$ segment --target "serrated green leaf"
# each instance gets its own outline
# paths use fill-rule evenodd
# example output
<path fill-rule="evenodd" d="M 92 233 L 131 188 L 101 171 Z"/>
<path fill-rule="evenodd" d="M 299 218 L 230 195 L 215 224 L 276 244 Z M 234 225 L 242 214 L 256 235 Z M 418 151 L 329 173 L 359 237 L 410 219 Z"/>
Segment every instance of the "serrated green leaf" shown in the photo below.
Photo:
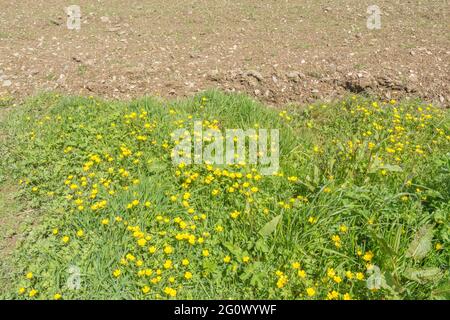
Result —
<path fill-rule="evenodd" d="M 441 274 L 441 270 L 439 268 L 435 267 L 430 267 L 428 268 L 417 269 L 415 268 L 407 268 L 405 271 L 404 276 L 408 279 L 421 283 L 425 283 L 426 282 L 440 279 Z"/>
<path fill-rule="evenodd" d="M 432 248 L 433 230 L 433 225 L 424 225 L 419 229 L 410 245 L 407 250 L 406 255 L 407 257 L 411 257 L 415 260 L 419 260 L 423 259 Z"/>

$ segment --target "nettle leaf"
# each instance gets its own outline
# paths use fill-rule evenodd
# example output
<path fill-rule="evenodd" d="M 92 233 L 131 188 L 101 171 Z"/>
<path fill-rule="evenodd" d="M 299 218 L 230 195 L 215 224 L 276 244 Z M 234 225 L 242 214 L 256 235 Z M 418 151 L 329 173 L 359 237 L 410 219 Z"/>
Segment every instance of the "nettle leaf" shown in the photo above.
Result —
<path fill-rule="evenodd" d="M 263 236 L 268 236 L 276 230 L 276 228 L 279 223 L 281 219 L 282 215 L 280 214 L 267 223 L 266 224 L 264 227 L 259 230 L 259 234 L 260 234 Z"/>
<path fill-rule="evenodd" d="M 423 225 L 417 232 L 413 240 L 407 250 L 406 255 L 407 257 L 411 257 L 415 260 L 419 260 L 423 259 L 432 248 L 433 230 L 433 225 Z"/>
<path fill-rule="evenodd" d="M 407 268 L 405 271 L 404 275 L 407 279 L 415 281 L 420 283 L 424 283 L 426 282 L 440 279 L 440 278 L 442 274 L 440 269 L 436 267 L 430 267 L 421 269 L 411 268 Z"/>

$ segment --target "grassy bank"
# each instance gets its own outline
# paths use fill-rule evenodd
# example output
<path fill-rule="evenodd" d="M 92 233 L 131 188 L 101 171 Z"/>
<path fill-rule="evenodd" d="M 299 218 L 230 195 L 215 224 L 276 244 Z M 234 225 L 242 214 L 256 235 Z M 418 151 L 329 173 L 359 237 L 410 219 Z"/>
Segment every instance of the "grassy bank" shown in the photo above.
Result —
<path fill-rule="evenodd" d="M 448 298 L 450 187 L 450 112 L 419 102 L 379 102 L 355 96 L 339 102 L 276 110 L 265 107 L 244 96 L 208 92 L 201 96 L 177 102 L 144 99 L 130 103 L 107 102 L 89 98 L 75 98 L 47 95 L 37 96 L 8 114 L 5 130 L 10 138 L 6 141 L 2 172 L 19 184 L 21 201 L 40 211 L 39 221 L 16 250 L 12 259 L 15 269 L 11 274 L 12 289 L 4 295 L 11 298 L 36 299 L 119 298 L 142 299 L 176 298 L 183 299 L 382 299 L 392 298 L 413 299 Z M 204 128 L 220 131 L 226 128 L 280 129 L 280 170 L 272 175 L 260 175 L 258 165 L 173 165 L 170 157 L 174 142 L 169 134 L 182 127 L 192 132 L 193 121 L 201 119 Z"/>

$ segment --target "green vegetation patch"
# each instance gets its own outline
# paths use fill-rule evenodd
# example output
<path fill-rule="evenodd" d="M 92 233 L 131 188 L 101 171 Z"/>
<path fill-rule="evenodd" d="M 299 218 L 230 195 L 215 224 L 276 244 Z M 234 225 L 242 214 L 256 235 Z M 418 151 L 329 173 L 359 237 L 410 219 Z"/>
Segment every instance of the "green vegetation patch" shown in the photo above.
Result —
<path fill-rule="evenodd" d="M 33 98 L 10 114 L 7 122 L 9 135 L 2 170 L 19 182 L 21 198 L 42 214 L 39 221 L 14 254 L 13 288 L 5 297 L 27 299 L 390 299 L 449 299 L 450 119 L 448 111 L 420 102 L 382 102 L 354 96 L 338 102 L 277 110 L 265 107 L 242 95 L 227 95 L 213 91 L 184 101 L 168 102 L 148 98 L 128 103 L 108 102 L 90 98 L 72 98 L 49 94 Z M 261 175 L 259 165 L 172 164 L 171 154 L 176 142 L 170 136 L 177 129 L 184 128 L 192 134 L 194 120 L 201 120 L 203 128 L 222 131 L 228 128 L 279 129 L 280 169 L 272 175 Z"/>

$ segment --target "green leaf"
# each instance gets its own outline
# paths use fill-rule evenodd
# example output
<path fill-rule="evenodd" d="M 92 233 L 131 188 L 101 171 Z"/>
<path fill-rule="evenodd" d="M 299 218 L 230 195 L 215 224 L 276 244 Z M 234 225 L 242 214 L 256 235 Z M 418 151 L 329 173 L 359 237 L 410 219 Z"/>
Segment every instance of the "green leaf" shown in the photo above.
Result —
<path fill-rule="evenodd" d="M 432 291 L 432 297 L 437 298 L 435 299 L 450 300 L 450 280 L 448 279 L 446 279 L 443 283 L 439 285 L 436 289 Z"/>
<path fill-rule="evenodd" d="M 401 293 L 405 290 L 401 285 L 398 280 L 394 277 L 392 273 L 388 271 L 386 271 L 383 273 L 386 281 L 387 286 L 397 293 Z"/>
<path fill-rule="evenodd" d="M 315 165 L 314 168 L 314 175 L 313 182 L 316 186 L 320 184 L 320 177 L 321 179 L 320 171 L 319 167 Z"/>
<path fill-rule="evenodd" d="M 255 272 L 253 276 L 252 276 L 250 284 L 253 286 L 257 286 L 259 288 L 263 288 L 264 286 L 263 280 L 265 275 L 264 273 L 260 272 L 256 273 Z"/>
<path fill-rule="evenodd" d="M 207 260 L 203 261 L 203 268 L 205 273 L 207 274 L 214 273 L 217 269 L 218 266 L 214 261 L 210 260 Z"/>
<path fill-rule="evenodd" d="M 240 256 L 242 252 L 242 249 L 239 247 L 229 242 L 225 242 L 223 245 L 235 256 Z"/>
<path fill-rule="evenodd" d="M 423 259 L 432 248 L 433 230 L 433 225 L 424 225 L 419 229 L 410 245 L 407 250 L 406 255 L 407 257 L 411 257 L 415 260 L 419 260 Z"/>
<path fill-rule="evenodd" d="M 402 172 L 403 170 L 400 166 L 396 165 L 388 164 L 384 164 L 382 165 L 380 160 L 377 158 L 375 158 L 374 162 L 373 162 L 368 171 L 370 173 L 375 173 L 379 170 L 383 169 L 390 172 Z"/>
<path fill-rule="evenodd" d="M 255 271 L 261 267 L 261 263 L 257 262 L 251 264 L 245 268 L 243 273 L 240 275 L 240 279 L 243 281 L 245 281 L 249 279 L 255 275 Z"/>
<path fill-rule="evenodd" d="M 260 252 L 267 253 L 269 250 L 269 248 L 266 243 L 264 239 L 265 238 L 260 238 L 257 242 L 256 240 L 255 247 L 256 249 L 262 251 Z"/>
<path fill-rule="evenodd" d="M 441 274 L 441 270 L 439 268 L 435 267 L 430 267 L 421 269 L 411 268 L 407 268 L 405 271 L 404 275 L 407 279 L 415 281 L 421 283 L 421 284 L 426 282 L 440 279 Z"/>
<path fill-rule="evenodd" d="M 276 228 L 279 223 L 281 219 L 282 215 L 280 214 L 267 223 L 266 224 L 264 227 L 259 230 L 259 234 L 260 234 L 263 236 L 268 236 L 276 230 Z"/>
<path fill-rule="evenodd" d="M 384 169 L 390 172 L 403 172 L 403 169 L 398 165 L 384 164 L 386 165 L 380 166 L 380 169 Z"/>
<path fill-rule="evenodd" d="M 159 173 L 164 171 L 167 170 L 167 166 L 161 161 L 157 159 L 152 159 L 152 160 L 147 166 L 147 170 L 152 173 Z"/>
<path fill-rule="evenodd" d="M 385 239 L 380 236 L 378 236 L 375 232 L 371 231 L 370 232 L 370 233 L 373 239 L 378 243 L 380 247 L 383 252 L 384 253 L 391 256 L 395 256 L 397 254 L 386 241 Z"/>

